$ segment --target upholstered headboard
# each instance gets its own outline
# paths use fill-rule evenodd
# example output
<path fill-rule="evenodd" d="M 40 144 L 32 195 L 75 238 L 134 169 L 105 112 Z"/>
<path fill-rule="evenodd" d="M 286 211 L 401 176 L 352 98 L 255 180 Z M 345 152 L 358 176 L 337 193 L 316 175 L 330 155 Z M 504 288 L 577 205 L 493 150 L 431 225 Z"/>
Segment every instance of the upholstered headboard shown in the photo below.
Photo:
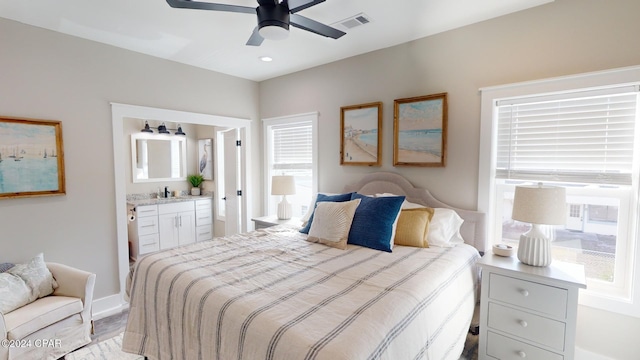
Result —
<path fill-rule="evenodd" d="M 461 234 L 466 243 L 473 246 L 481 252 L 485 251 L 486 242 L 485 219 L 485 214 L 480 212 L 456 208 L 440 201 L 433 197 L 428 190 L 414 187 L 409 181 L 399 174 L 388 172 L 377 172 L 366 175 L 356 183 L 345 186 L 344 192 L 356 192 L 367 195 L 371 195 L 379 193 L 390 193 L 406 196 L 406 200 L 415 203 L 434 208 L 448 208 L 457 212 L 464 221 L 460 231 Z"/>

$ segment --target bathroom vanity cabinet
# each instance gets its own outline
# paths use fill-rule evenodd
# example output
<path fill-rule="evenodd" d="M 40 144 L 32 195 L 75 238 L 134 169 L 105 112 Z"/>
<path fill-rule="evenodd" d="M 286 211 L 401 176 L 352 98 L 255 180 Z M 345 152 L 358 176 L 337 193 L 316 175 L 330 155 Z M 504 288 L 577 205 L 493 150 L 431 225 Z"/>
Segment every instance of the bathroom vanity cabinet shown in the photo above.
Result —
<path fill-rule="evenodd" d="M 134 261 L 140 256 L 157 251 L 201 241 L 212 239 L 212 198 L 190 197 L 189 198 L 163 199 L 150 199 L 130 202 L 128 205 L 130 213 L 137 215 L 134 221 L 129 221 L 128 229 L 130 248 L 130 256 Z"/>

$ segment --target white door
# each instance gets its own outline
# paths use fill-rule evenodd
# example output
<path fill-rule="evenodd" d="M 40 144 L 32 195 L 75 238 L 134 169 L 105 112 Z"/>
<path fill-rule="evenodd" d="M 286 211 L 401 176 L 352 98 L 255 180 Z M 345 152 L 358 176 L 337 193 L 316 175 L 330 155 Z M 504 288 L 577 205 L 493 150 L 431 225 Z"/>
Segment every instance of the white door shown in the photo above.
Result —
<path fill-rule="evenodd" d="M 225 236 L 235 235 L 241 231 L 241 216 L 240 197 L 237 191 L 241 191 L 240 180 L 241 180 L 240 147 L 237 142 L 240 141 L 239 129 L 231 129 L 224 132 L 224 182 L 225 186 L 224 190 L 225 202 Z"/>
<path fill-rule="evenodd" d="M 566 229 L 569 230 L 584 231 L 584 204 L 576 204 L 570 203 L 568 205 L 569 209 L 569 213 L 566 222 Z"/>

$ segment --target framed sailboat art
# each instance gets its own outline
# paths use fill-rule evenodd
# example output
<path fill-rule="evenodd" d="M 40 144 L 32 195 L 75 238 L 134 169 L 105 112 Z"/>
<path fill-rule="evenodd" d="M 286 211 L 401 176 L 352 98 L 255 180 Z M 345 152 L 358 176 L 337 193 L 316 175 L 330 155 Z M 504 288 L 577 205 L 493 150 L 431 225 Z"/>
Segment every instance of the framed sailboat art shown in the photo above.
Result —
<path fill-rule="evenodd" d="M 0 117 L 0 199 L 24 197 L 65 195 L 65 178 L 61 121 L 27 119 Z"/>

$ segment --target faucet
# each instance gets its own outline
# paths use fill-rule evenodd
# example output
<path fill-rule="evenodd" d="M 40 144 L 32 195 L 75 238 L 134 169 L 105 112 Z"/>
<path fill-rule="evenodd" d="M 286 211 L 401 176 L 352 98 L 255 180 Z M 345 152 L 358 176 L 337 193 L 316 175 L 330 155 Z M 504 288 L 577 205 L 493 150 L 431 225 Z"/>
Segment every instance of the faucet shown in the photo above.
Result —
<path fill-rule="evenodd" d="M 167 198 L 169 197 L 169 193 L 168 186 L 165 186 L 164 189 L 164 197 Z"/>

